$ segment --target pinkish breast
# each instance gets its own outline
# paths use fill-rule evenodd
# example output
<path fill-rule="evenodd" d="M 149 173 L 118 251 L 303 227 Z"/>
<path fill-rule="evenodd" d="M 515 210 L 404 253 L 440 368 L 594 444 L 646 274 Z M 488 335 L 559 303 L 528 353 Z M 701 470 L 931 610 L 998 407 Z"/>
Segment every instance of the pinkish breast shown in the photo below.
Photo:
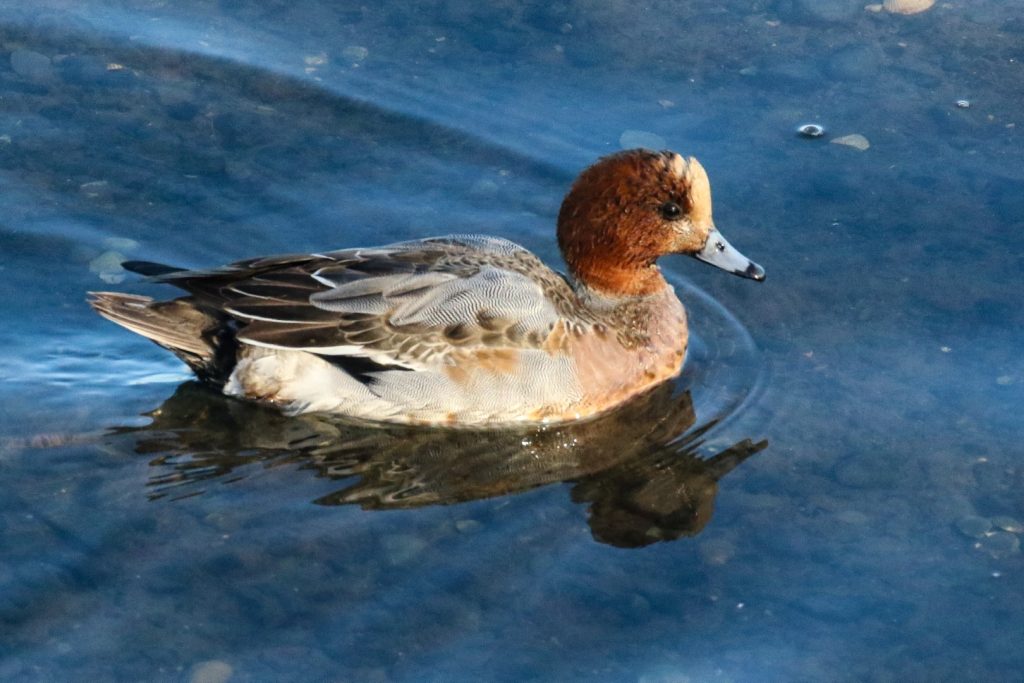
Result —
<path fill-rule="evenodd" d="M 678 374 L 682 367 L 687 346 L 688 334 L 686 315 L 682 305 L 669 289 L 665 296 L 653 301 L 647 301 L 618 320 L 604 333 L 591 332 L 571 339 L 568 344 L 568 352 L 575 361 L 578 380 L 583 396 L 579 411 L 584 414 L 596 413 L 618 404 Z"/>

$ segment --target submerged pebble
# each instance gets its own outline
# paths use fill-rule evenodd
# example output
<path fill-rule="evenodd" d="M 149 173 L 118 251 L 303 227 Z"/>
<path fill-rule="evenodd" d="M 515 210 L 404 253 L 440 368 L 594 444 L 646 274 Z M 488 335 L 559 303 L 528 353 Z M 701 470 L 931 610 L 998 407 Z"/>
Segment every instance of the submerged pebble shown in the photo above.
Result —
<path fill-rule="evenodd" d="M 219 660 L 212 660 L 198 663 L 193 669 L 190 678 L 190 683 L 225 683 L 230 679 L 233 674 L 233 668 L 226 662 Z"/>
<path fill-rule="evenodd" d="M 482 524 L 476 520 L 468 519 L 460 520 L 455 522 L 455 527 L 459 533 L 473 533 L 478 531 L 482 528 Z"/>
<path fill-rule="evenodd" d="M 861 526 L 870 523 L 870 518 L 863 512 L 856 510 L 844 510 L 836 513 L 836 520 L 847 524 Z"/>
<path fill-rule="evenodd" d="M 973 538 L 980 538 L 985 536 L 990 530 L 992 526 L 991 521 L 983 517 L 973 515 L 969 515 L 959 519 L 956 523 L 957 529 L 966 536 Z"/>
<path fill-rule="evenodd" d="M 823 136 L 825 133 L 825 128 L 819 124 L 811 123 L 806 123 L 797 127 L 797 133 L 803 137 L 816 138 Z"/>
<path fill-rule="evenodd" d="M 864 151 L 870 148 L 870 143 L 867 138 L 859 134 L 849 134 L 851 135 L 842 136 L 831 140 L 832 143 L 851 147 L 860 151 Z"/>
<path fill-rule="evenodd" d="M 120 237 L 105 237 L 102 241 L 103 245 L 109 249 L 116 251 L 123 252 L 131 251 L 137 248 L 139 244 L 137 241 L 130 238 Z"/>
<path fill-rule="evenodd" d="M 997 531 L 986 535 L 975 545 L 982 551 L 997 559 L 1011 556 L 1020 552 L 1020 538 L 1014 534 L 1002 531 Z"/>
<path fill-rule="evenodd" d="M 342 50 L 342 55 L 348 60 L 354 62 L 360 62 L 366 59 L 370 53 L 367 47 L 355 45 L 351 45 Z"/>
<path fill-rule="evenodd" d="M 1024 524 L 1014 518 L 1006 516 L 998 516 L 991 519 L 991 523 L 996 527 L 1005 531 L 1017 534 L 1024 533 Z"/>
<path fill-rule="evenodd" d="M 100 180 L 83 183 L 79 186 L 79 190 L 87 197 L 93 199 L 102 197 L 109 193 L 110 187 L 109 182 L 105 180 Z"/>
<path fill-rule="evenodd" d="M 884 0 L 883 5 L 884 9 L 891 13 L 902 14 L 907 15 L 919 13 L 930 9 L 934 4 L 934 0 Z"/>
<path fill-rule="evenodd" d="M 427 542 L 418 536 L 407 534 L 397 534 L 384 537 L 381 541 L 382 548 L 392 566 L 407 564 L 421 554 L 427 546 Z"/>
<path fill-rule="evenodd" d="M 621 149 L 625 149 L 644 148 L 654 150 L 659 150 L 667 148 L 666 140 L 662 137 L 650 132 L 630 129 L 625 131 L 620 135 L 619 142 Z"/>
<path fill-rule="evenodd" d="M 126 86 L 134 82 L 134 76 L 132 70 L 123 68 L 122 65 L 111 63 L 99 57 L 91 55 L 71 55 L 58 60 L 55 66 L 60 77 L 66 82 L 73 85 L 106 87 L 115 86 Z"/>
<path fill-rule="evenodd" d="M 101 280 L 108 284 L 114 284 L 122 282 L 125 278 L 127 272 L 121 267 L 121 263 L 126 259 L 122 253 L 111 250 L 103 253 L 89 262 L 89 267 L 90 271 L 98 275 Z"/>
<path fill-rule="evenodd" d="M 488 178 L 481 178 L 474 183 L 470 188 L 469 192 L 473 195 L 493 195 L 497 194 L 500 188 L 498 184 L 495 181 Z"/>
<path fill-rule="evenodd" d="M 40 53 L 24 49 L 17 49 L 10 54 L 11 69 L 20 76 L 33 81 L 42 81 L 49 80 L 53 75 L 52 59 Z"/>
<path fill-rule="evenodd" d="M 736 546 L 728 541 L 717 539 L 711 539 L 700 544 L 698 551 L 701 558 L 707 565 L 718 566 L 724 565 L 730 561 L 736 553 Z"/>

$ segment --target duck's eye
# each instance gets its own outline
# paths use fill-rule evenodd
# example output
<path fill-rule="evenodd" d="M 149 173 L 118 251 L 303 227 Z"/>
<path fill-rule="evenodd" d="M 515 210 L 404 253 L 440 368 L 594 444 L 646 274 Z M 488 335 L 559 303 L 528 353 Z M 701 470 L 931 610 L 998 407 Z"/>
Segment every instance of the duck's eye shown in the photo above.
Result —
<path fill-rule="evenodd" d="M 675 202 L 670 201 L 663 204 L 660 208 L 660 212 L 663 217 L 668 220 L 676 220 L 682 217 L 683 213 L 681 207 Z"/>

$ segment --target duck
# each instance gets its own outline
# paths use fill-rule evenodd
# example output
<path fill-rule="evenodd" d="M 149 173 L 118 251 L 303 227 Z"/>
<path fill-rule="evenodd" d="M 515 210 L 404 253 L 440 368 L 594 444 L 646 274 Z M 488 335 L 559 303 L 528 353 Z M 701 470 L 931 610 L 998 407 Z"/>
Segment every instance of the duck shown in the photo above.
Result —
<path fill-rule="evenodd" d="M 121 292 L 89 292 L 89 303 L 99 315 L 170 350 L 203 381 L 231 397 L 270 405 L 288 415 L 327 413 L 363 420 L 406 424 L 492 426 L 576 421 L 602 414 L 681 374 L 690 337 L 685 309 L 656 262 L 665 255 L 684 254 L 744 278 L 763 282 L 766 271 L 733 248 L 714 225 L 709 177 L 698 159 L 667 150 L 632 149 L 605 156 L 581 172 L 565 196 L 557 217 L 556 238 L 568 272 L 559 274 L 526 249 L 504 238 L 478 234 L 456 234 L 363 248 L 254 258 L 207 270 L 189 270 L 146 261 L 127 261 L 122 267 L 151 281 L 176 286 L 187 295 L 167 300 Z"/>

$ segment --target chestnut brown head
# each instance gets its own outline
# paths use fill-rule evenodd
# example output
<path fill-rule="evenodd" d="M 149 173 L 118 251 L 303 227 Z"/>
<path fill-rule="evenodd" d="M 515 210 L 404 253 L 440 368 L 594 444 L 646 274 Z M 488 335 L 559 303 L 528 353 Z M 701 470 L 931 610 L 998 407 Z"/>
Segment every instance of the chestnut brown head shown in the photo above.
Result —
<path fill-rule="evenodd" d="M 672 151 L 655 152 L 636 148 L 605 157 L 581 173 L 564 200 L 558 217 L 558 242 L 572 275 L 587 286 L 611 295 L 629 296 L 651 294 L 665 285 L 654 262 L 661 256 L 674 253 L 688 254 L 734 273 L 761 280 L 764 271 L 737 252 L 719 234 L 713 223 L 710 184 L 705 170 L 694 157 L 685 158 Z"/>

